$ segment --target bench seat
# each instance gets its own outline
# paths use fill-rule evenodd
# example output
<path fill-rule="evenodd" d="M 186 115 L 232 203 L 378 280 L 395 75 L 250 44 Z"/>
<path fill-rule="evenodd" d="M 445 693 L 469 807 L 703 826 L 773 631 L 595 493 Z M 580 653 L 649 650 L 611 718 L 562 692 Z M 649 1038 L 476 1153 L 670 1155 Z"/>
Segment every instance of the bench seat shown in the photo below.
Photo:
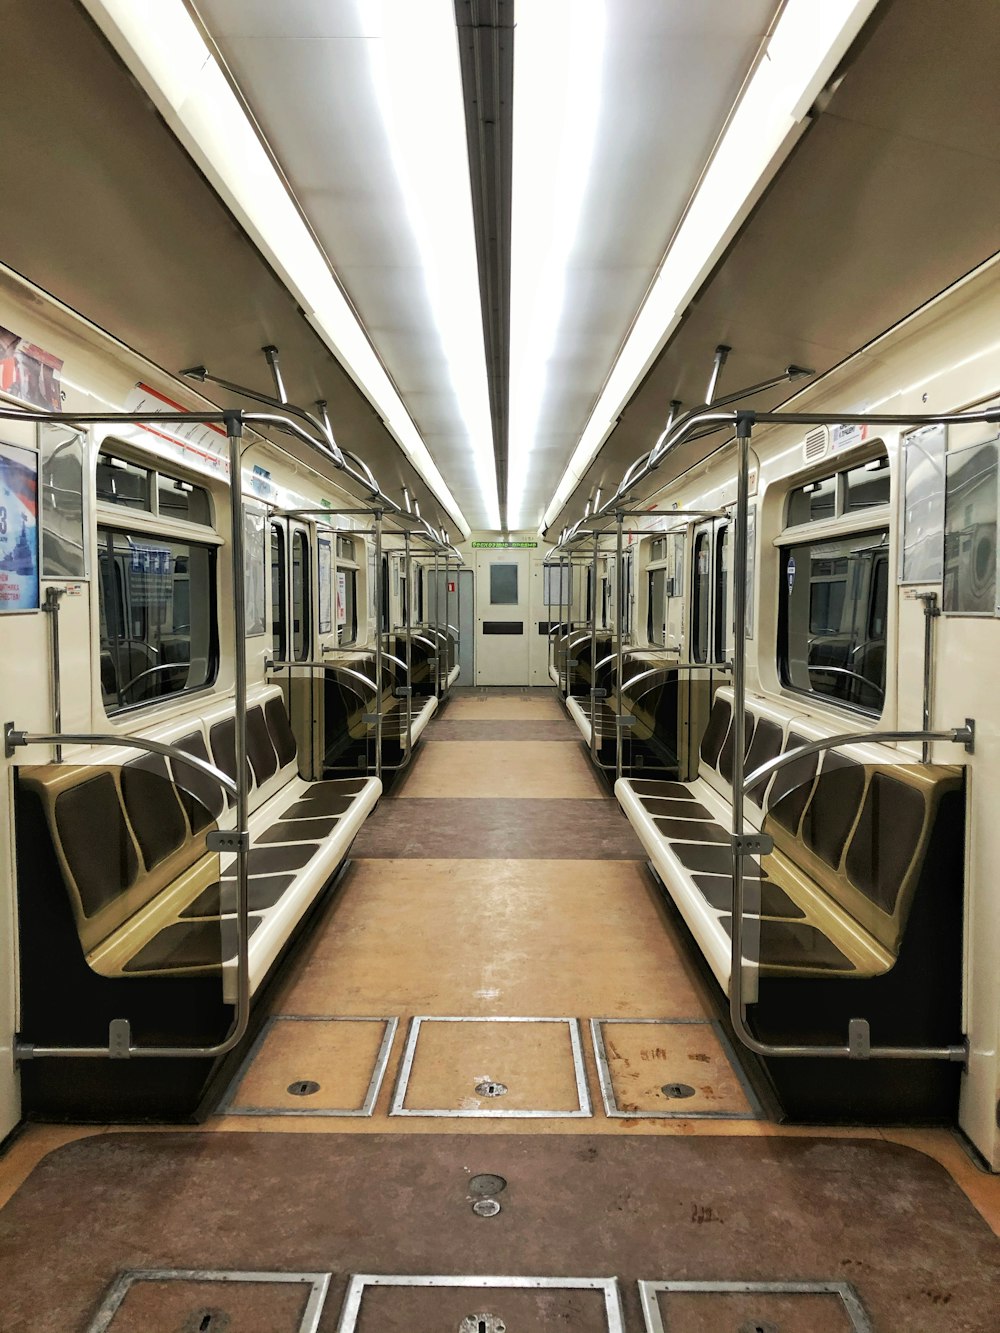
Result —
<path fill-rule="evenodd" d="M 18 781 L 24 798 L 36 798 L 47 826 L 87 965 L 96 974 L 110 979 L 223 974 L 223 1001 L 235 1001 L 235 855 L 207 852 L 204 837 L 211 829 L 235 826 L 235 808 L 220 786 L 193 766 L 124 747 L 106 753 L 109 762 L 22 767 Z M 249 950 L 251 992 L 260 988 L 305 914 L 345 860 L 353 840 L 382 793 L 380 780 L 366 777 L 310 782 L 298 777 L 295 744 L 281 691 L 267 686 L 248 698 L 248 732 L 251 932 Z M 213 763 L 231 778 L 235 773 L 235 726 L 230 702 L 208 708 L 195 725 L 188 719 L 168 725 L 153 737 Z M 95 825 L 103 830 L 100 840 L 92 838 Z"/>
<path fill-rule="evenodd" d="M 797 761 L 767 780 L 744 804 L 745 827 L 771 835 L 775 850 L 759 860 L 745 860 L 745 992 L 753 1002 L 760 977 L 861 979 L 885 975 L 895 964 L 941 799 L 961 787 L 961 770 L 952 766 L 909 763 L 883 745 L 867 744 Z M 728 993 L 731 965 L 732 692 L 718 691 L 702 744 L 698 779 L 688 783 L 621 778 L 614 788 L 619 801 L 720 986 Z M 745 742 L 747 773 L 781 753 L 828 734 L 820 724 L 760 699 L 748 699 Z"/>

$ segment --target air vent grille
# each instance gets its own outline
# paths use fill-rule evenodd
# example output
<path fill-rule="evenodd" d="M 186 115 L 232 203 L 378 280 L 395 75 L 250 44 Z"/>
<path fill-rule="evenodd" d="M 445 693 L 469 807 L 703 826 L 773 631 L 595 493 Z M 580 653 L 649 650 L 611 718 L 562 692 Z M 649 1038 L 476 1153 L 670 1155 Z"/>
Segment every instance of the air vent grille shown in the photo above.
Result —
<path fill-rule="evenodd" d="M 805 438 L 804 445 L 804 457 L 807 464 L 816 461 L 826 456 L 830 447 L 830 434 L 827 426 L 819 426 L 809 432 Z"/>

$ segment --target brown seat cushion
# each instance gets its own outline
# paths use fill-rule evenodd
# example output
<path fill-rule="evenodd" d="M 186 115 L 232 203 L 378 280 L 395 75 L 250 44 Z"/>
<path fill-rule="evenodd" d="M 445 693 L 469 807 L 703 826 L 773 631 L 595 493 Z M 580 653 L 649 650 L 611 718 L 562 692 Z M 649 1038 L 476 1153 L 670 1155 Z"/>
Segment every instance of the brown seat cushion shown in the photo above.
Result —
<path fill-rule="evenodd" d="M 759 960 L 761 964 L 778 967 L 796 967 L 835 972 L 851 972 L 855 970 L 849 959 L 816 927 L 801 922 L 761 919 L 753 922 L 753 934 L 759 929 Z M 728 935 L 732 934 L 732 917 L 727 915 L 719 918 Z M 751 936 L 746 939 L 745 957 L 753 958 L 757 950 L 751 948 Z"/>
<path fill-rule="evenodd" d="M 920 791 L 885 774 L 876 772 L 872 777 L 861 814 L 847 852 L 845 867 L 849 878 L 864 894 L 890 916 L 894 911 L 899 894 L 921 837 L 925 816 L 924 797 Z"/>
<path fill-rule="evenodd" d="M 164 928 L 145 945 L 138 952 L 124 967 L 124 972 L 172 970 L 178 969 L 218 967 L 222 961 L 236 955 L 236 921 L 230 918 L 198 921 L 178 921 Z M 252 917 L 249 923 L 249 933 L 251 937 L 261 923 L 261 917 Z"/>
<path fill-rule="evenodd" d="M 178 795 L 170 779 L 166 761 L 162 755 L 147 754 L 122 766 L 121 785 L 124 804 L 147 869 L 154 867 L 183 845 L 189 834 Z"/>
<path fill-rule="evenodd" d="M 181 914 L 183 918 L 200 917 L 212 917 L 236 912 L 236 882 L 226 880 L 222 884 L 216 883 L 205 889 Z M 251 911 L 263 911 L 275 905 L 288 887 L 294 883 L 294 877 L 290 875 L 275 875 L 251 879 L 248 888 L 248 902 Z"/>
<path fill-rule="evenodd" d="M 68 788 L 55 798 L 55 820 L 63 852 L 79 893 L 84 914 L 90 918 L 137 881 L 139 859 L 119 802 L 117 789 L 112 774 L 104 772 Z"/>
<path fill-rule="evenodd" d="M 807 847 L 818 855 L 832 868 L 838 868 L 843 849 L 858 813 L 865 787 L 865 771 L 862 765 L 846 757 L 831 752 L 825 755 L 822 769 L 802 821 L 800 836 Z"/>
<path fill-rule="evenodd" d="M 732 711 L 729 703 L 718 697 L 714 701 L 706 729 L 701 742 L 700 753 L 702 760 L 711 768 L 717 768 L 720 755 L 730 729 Z"/>
<path fill-rule="evenodd" d="M 201 771 L 175 758 L 172 762 L 173 776 L 192 831 L 198 832 L 204 829 L 222 814 L 226 801 L 225 794 L 217 782 Z M 178 741 L 176 746 L 186 752 L 209 763 L 213 762 L 200 732 L 193 732 Z"/>

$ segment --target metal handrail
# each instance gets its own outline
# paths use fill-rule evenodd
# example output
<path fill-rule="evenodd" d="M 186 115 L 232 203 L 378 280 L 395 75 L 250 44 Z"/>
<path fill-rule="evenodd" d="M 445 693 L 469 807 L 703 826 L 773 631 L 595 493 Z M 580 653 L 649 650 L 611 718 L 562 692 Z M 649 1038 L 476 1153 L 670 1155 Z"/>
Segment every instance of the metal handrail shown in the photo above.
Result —
<path fill-rule="evenodd" d="M 223 1041 L 209 1046 L 135 1046 L 130 1041 L 127 1050 L 112 1049 L 110 1041 L 108 1047 L 46 1047 L 27 1042 L 15 1041 L 14 1052 L 16 1060 L 48 1058 L 216 1058 L 233 1049 L 243 1037 L 249 1012 L 248 974 L 242 966 L 248 945 L 248 930 L 244 917 L 248 903 L 247 855 L 249 851 L 248 840 L 238 831 L 233 835 L 237 860 L 237 920 L 238 978 L 237 1011 L 231 1031 Z M 11 758 L 15 749 L 36 744 L 55 745 L 82 745 L 134 749 L 163 756 L 197 769 L 214 781 L 231 797 L 238 799 L 238 783 L 215 766 L 175 745 L 146 738 L 102 733 L 35 733 L 19 730 L 9 723 L 4 726 L 4 756 Z"/>
<path fill-rule="evenodd" d="M 116 422 L 135 424 L 167 421 L 225 425 L 228 446 L 231 561 L 231 587 L 233 602 L 234 681 L 234 734 L 236 831 L 228 835 L 237 858 L 236 968 L 237 992 L 233 1026 L 222 1042 L 206 1047 L 133 1047 L 128 1022 L 123 1020 L 126 1031 L 115 1044 L 110 1030 L 108 1047 L 21 1047 L 21 1058 L 63 1057 L 68 1058 L 216 1058 L 235 1048 L 248 1031 L 250 1011 L 249 953 L 249 817 L 247 724 L 247 661 L 243 648 L 246 638 L 246 615 L 244 578 L 243 503 L 241 477 L 243 426 L 249 415 L 235 409 L 198 414 L 172 410 L 164 413 L 49 413 L 1 407 L 0 420 L 109 424 Z M 116 745 L 144 749 L 155 744 L 135 738 L 114 737 Z M 307 431 L 289 422 L 287 427 L 317 448 Z M 8 757 L 12 727 L 5 727 Z M 182 762 L 189 763 L 196 758 L 181 751 Z M 253 420 L 267 421 L 265 414 L 254 414 Z"/>
<path fill-rule="evenodd" d="M 867 1040 L 866 1020 L 852 1020 L 850 1026 L 863 1023 L 866 1036 L 861 1043 L 850 1035 L 846 1045 L 769 1043 L 758 1040 L 747 1027 L 743 993 L 744 885 L 742 866 L 744 855 L 754 854 L 738 845 L 741 835 L 733 834 L 734 869 L 730 976 L 730 1017 L 737 1036 L 746 1047 L 760 1056 L 801 1058 L 930 1059 L 965 1062 L 968 1054 L 966 1045 L 938 1047 L 870 1046 Z M 848 745 L 908 741 L 939 741 L 961 744 L 971 751 L 975 738 L 974 724 L 968 720 L 963 727 L 944 730 L 864 731 L 845 733 L 806 743 L 769 760 L 744 777 L 739 790 L 745 800 L 753 787 L 789 765 L 809 756 Z M 736 810 L 742 812 L 742 800 L 734 803 L 734 825 L 737 821 Z"/>
<path fill-rule="evenodd" d="M 311 669 L 321 669 L 325 671 L 338 672 L 354 678 L 361 682 L 373 693 L 377 692 L 378 688 L 375 680 L 354 669 L 335 662 L 327 661 L 276 661 L 272 659 L 265 659 L 265 670 L 277 672 L 282 670 L 298 668 Z"/>

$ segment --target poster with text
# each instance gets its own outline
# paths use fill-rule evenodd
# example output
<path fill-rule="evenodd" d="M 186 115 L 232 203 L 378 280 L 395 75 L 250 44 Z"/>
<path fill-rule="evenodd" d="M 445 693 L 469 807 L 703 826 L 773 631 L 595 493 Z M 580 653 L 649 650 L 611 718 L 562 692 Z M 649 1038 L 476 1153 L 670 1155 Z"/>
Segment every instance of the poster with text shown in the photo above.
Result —
<path fill-rule="evenodd" d="M 17 399 L 38 408 L 55 412 L 62 410 L 62 394 L 60 376 L 63 364 L 61 359 L 6 328 L 0 327 L 0 390 Z"/>
<path fill-rule="evenodd" d="M 38 536 L 38 470 L 37 455 L 31 450 L 0 442 L 0 612 L 33 611 L 39 608 Z"/>

